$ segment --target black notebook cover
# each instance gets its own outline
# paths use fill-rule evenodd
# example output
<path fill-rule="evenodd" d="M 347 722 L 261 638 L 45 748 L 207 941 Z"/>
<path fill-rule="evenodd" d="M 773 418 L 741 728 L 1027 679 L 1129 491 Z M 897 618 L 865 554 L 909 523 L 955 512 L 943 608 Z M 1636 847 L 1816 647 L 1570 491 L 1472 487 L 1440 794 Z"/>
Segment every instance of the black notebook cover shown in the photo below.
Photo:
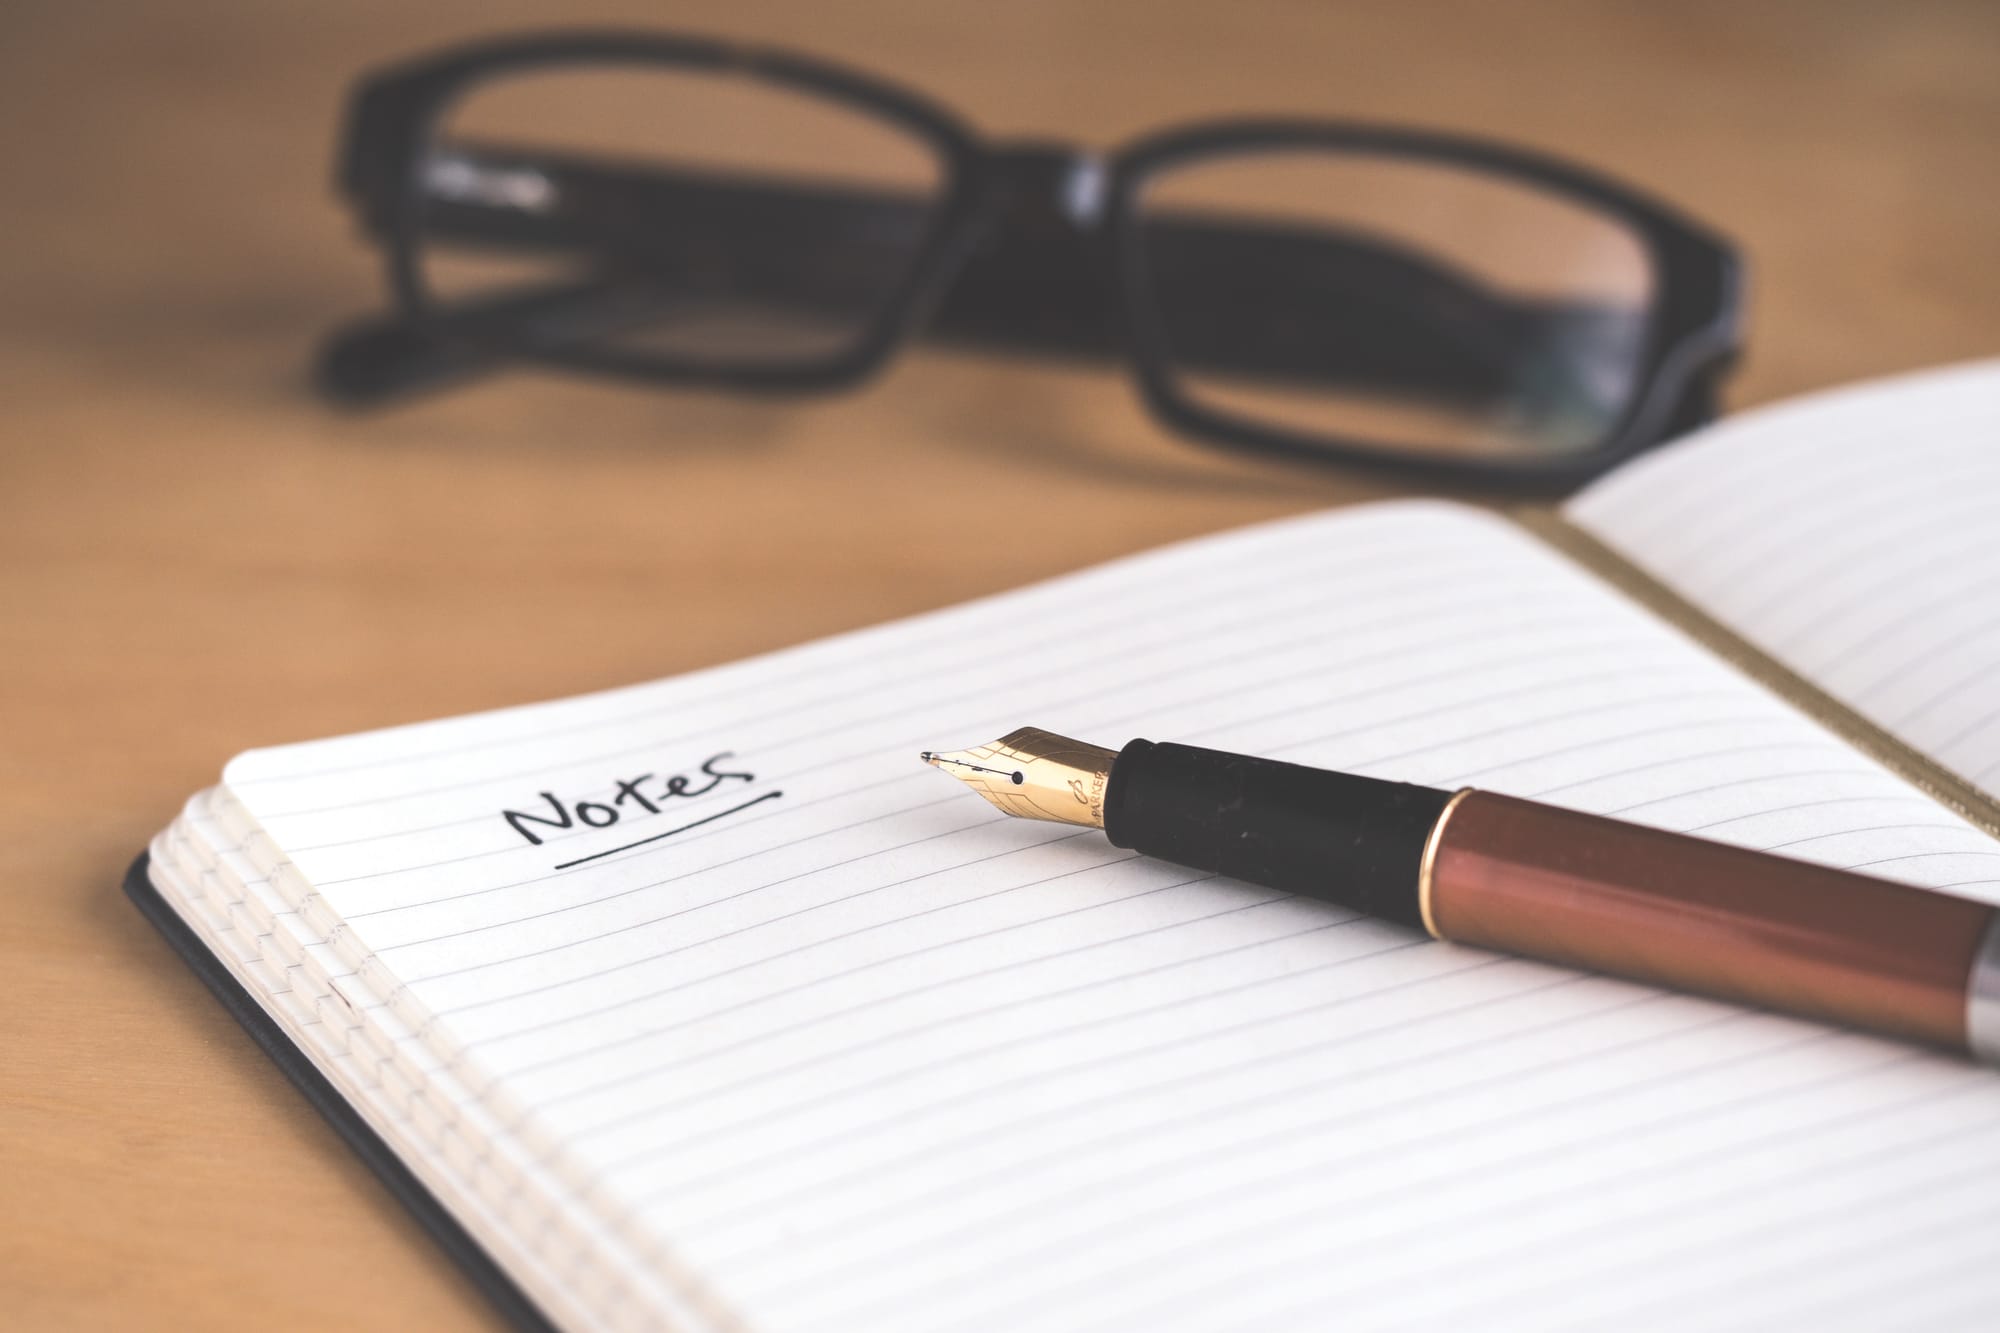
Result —
<path fill-rule="evenodd" d="M 555 1333 L 554 1325 L 344 1098 L 156 890 L 148 874 L 149 855 L 143 852 L 126 872 L 125 893 L 278 1067 L 514 1327 L 526 1333 Z"/>

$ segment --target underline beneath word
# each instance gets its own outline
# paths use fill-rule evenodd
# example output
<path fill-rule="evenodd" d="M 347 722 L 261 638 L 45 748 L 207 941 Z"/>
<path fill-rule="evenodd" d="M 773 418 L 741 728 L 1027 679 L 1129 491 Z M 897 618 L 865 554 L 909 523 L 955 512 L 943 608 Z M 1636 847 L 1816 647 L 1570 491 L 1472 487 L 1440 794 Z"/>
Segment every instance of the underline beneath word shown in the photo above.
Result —
<path fill-rule="evenodd" d="M 650 843 L 664 839 L 703 825 L 714 822 L 768 800 L 775 799 L 783 795 L 782 791 L 773 790 L 730 808 L 672 829 L 637 840 L 633 842 L 558 864 L 553 869 L 561 870 L 606 857 Z"/>

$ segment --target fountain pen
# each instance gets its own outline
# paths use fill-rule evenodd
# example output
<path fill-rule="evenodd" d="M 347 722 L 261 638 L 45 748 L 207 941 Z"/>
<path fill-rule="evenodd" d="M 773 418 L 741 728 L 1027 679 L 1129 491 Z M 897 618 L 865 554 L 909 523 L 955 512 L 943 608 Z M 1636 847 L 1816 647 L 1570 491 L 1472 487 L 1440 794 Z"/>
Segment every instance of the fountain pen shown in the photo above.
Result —
<path fill-rule="evenodd" d="M 968 750 L 921 754 L 1009 815 L 1103 829 L 1110 843 L 1150 857 L 1346 907 L 1453 941 L 1823 1020 L 1953 1050 L 1989 1064 L 2000 1064 L 2000 908 L 1946 894 L 1473 788 L 1449 791 L 1171 743 L 1133 740 L 1116 752 L 1031 727 Z"/>

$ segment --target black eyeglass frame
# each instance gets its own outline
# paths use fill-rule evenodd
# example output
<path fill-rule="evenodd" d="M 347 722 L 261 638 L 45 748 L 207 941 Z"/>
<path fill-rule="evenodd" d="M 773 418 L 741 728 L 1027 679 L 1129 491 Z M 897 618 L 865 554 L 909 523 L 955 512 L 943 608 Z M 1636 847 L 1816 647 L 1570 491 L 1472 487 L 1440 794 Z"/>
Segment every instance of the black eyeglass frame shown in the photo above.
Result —
<path fill-rule="evenodd" d="M 868 378 L 944 304 L 969 257 L 993 232 L 1024 188 L 1047 190 L 1052 162 L 1101 171 L 1102 202 L 1095 216 L 1064 243 L 1082 246 L 1103 283 L 1113 337 L 1129 355 L 1144 400 L 1165 425 L 1190 438 L 1241 451 L 1387 469 L 1433 481 L 1536 490 L 1567 489 L 1714 415 L 1716 388 L 1740 348 L 1743 264 L 1727 241 L 1666 205 L 1597 173 L 1527 150 L 1470 137 L 1358 123 L 1290 118 L 1239 119 L 1166 129 L 1099 156 L 1064 147 L 990 145 L 952 113 L 918 94 L 815 58 L 694 36 L 600 29 L 533 34 L 477 43 L 386 68 L 363 79 L 351 100 L 340 157 L 340 183 L 382 245 L 401 322 L 455 342 L 466 336 L 423 278 L 424 163 L 439 124 L 458 98 L 486 79 L 564 65 L 644 66 L 743 76 L 801 91 L 890 123 L 928 144 L 941 166 L 941 189 L 922 240 L 903 277 L 849 346 L 833 355 L 786 363 L 727 365 L 556 344 L 508 348 L 506 354 L 596 374 L 751 392 L 815 392 L 850 387 Z M 1322 150 L 1455 166 L 1532 185 L 1620 221 L 1646 246 L 1655 295 L 1634 378 L 1641 387 L 1595 447 L 1572 454 L 1517 459 L 1437 453 L 1280 429 L 1215 412 L 1181 391 L 1146 263 L 1140 205 L 1144 189 L 1159 173 L 1205 158 L 1277 150 Z"/>

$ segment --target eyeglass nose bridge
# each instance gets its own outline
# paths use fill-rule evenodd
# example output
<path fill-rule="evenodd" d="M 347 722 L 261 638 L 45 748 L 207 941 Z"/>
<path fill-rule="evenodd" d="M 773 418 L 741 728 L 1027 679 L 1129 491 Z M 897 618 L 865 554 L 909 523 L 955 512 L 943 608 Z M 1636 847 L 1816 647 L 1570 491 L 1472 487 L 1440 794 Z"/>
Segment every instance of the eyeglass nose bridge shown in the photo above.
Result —
<path fill-rule="evenodd" d="M 1054 229 L 1092 232 L 1103 222 L 1106 197 L 1107 167 L 1102 155 L 1057 141 L 1023 140 L 1000 144 L 989 154 L 994 203 L 1003 223 L 1015 228 Z"/>
<path fill-rule="evenodd" d="M 986 153 L 984 212 L 977 239 L 928 324 L 931 335 L 992 345 L 1055 350 L 1099 357 L 1124 347 L 1123 329 L 1107 267 L 1106 215 L 1108 168 L 1102 156 L 1057 141 L 1023 140 L 996 145 Z"/>

